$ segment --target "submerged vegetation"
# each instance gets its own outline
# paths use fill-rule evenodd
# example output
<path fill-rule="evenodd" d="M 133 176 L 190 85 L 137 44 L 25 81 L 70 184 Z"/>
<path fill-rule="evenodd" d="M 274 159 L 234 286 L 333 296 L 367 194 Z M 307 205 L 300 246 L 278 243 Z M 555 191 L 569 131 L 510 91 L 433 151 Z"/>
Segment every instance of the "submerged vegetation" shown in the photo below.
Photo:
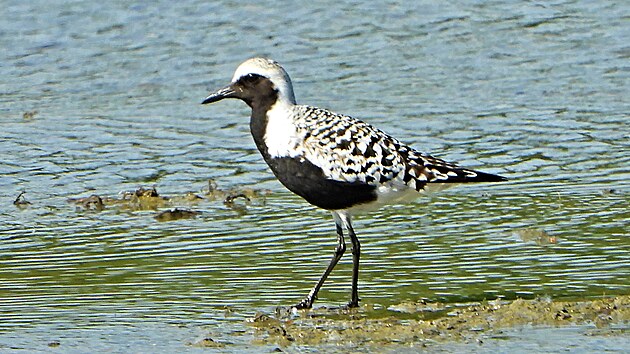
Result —
<path fill-rule="evenodd" d="M 158 212 L 155 216 L 156 221 L 170 221 L 195 217 L 201 212 L 189 209 L 201 201 L 206 200 L 211 201 L 222 200 L 225 206 L 240 213 L 245 212 L 245 207 L 253 202 L 263 204 L 270 191 L 247 188 L 225 190 L 219 189 L 214 181 L 209 180 L 207 186 L 198 193 L 190 192 L 180 195 L 166 196 L 159 194 L 155 186 L 148 188 L 140 187 L 134 191 L 125 191 L 120 193 L 118 197 L 101 196 L 94 194 L 87 197 L 71 198 L 67 199 L 68 203 L 75 204 L 77 211 L 86 210 L 101 211 L 110 207 L 126 210 L 136 211 L 168 209 Z M 15 204 L 23 197 L 24 192 L 17 197 Z"/>

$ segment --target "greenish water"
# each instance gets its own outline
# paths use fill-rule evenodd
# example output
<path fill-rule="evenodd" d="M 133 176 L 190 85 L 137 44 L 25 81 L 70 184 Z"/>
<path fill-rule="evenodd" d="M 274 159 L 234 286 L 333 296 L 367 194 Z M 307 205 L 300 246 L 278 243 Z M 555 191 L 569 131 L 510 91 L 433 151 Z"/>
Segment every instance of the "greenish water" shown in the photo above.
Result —
<path fill-rule="evenodd" d="M 555 3 L 543 6 L 506 1 L 447 5 L 334 2 L 329 4 L 230 5 L 218 1 L 144 4 L 37 1 L 4 1 L 0 29 L 0 227 L 0 350 L 47 351 L 49 342 L 60 341 L 59 351 L 195 351 L 185 344 L 208 335 L 233 343 L 228 350 L 268 350 L 251 345 L 252 331 L 242 322 L 258 311 L 272 312 L 276 306 L 293 304 L 308 292 L 329 261 L 335 245 L 333 218 L 287 192 L 275 180 L 256 151 L 248 131 L 246 106 L 236 101 L 205 107 L 198 105 L 208 91 L 227 83 L 239 62 L 253 55 L 268 55 L 282 62 L 292 77 L 299 102 L 322 106 L 364 119 L 422 151 L 475 168 L 508 176 L 510 183 L 463 186 L 356 218 L 355 226 L 363 246 L 359 291 L 363 303 L 387 306 L 421 298 L 452 303 L 499 297 L 587 298 L 630 293 L 629 238 L 630 148 L 627 130 L 630 115 L 628 3 L 621 1 Z M 209 177 L 225 189 L 269 189 L 271 194 L 239 211 L 211 199 L 176 205 L 203 212 L 193 219 L 157 223 L 152 210 L 137 211 L 108 205 L 103 211 L 79 210 L 66 200 L 93 194 L 121 198 L 119 192 L 155 185 L 163 195 L 179 195 L 204 188 Z M 351 258 L 345 257 L 321 291 L 318 306 L 334 306 L 348 301 Z M 30 205 L 22 209 L 11 204 L 22 190 Z M 525 334 L 512 343 L 530 352 Z"/>

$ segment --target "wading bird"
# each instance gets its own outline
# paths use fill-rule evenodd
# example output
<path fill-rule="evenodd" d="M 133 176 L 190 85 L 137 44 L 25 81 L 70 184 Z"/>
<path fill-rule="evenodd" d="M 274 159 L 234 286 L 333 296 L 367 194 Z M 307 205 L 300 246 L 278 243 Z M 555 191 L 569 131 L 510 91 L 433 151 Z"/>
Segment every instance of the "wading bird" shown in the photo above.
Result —
<path fill-rule="evenodd" d="M 384 204 L 413 200 L 430 187 L 451 183 L 486 182 L 506 181 L 504 177 L 464 168 L 415 150 L 367 123 L 351 117 L 315 107 L 296 104 L 291 81 L 286 71 L 275 61 L 264 58 L 253 58 L 244 62 L 237 68 L 230 84 L 209 95 L 202 103 L 206 104 L 216 102 L 226 98 L 238 98 L 251 107 L 250 129 L 257 147 L 274 174 L 284 186 L 313 205 L 331 211 L 335 222 L 338 242 L 334 255 L 327 268 L 317 283 L 307 296 L 297 304 L 295 308 L 310 308 L 324 282 L 346 250 L 343 229 L 347 230 L 352 246 L 353 267 L 351 297 L 347 307 L 357 307 L 359 302 L 358 291 L 358 282 L 360 243 L 352 227 L 351 216 L 356 211 L 373 209 Z"/>

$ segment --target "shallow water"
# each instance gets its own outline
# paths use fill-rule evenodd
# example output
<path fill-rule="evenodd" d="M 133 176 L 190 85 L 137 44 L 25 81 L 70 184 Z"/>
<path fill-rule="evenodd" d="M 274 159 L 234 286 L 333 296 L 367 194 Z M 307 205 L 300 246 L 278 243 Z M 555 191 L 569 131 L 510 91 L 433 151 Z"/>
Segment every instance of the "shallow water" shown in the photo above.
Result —
<path fill-rule="evenodd" d="M 238 101 L 199 106 L 206 93 L 227 83 L 239 62 L 254 55 L 268 55 L 280 61 L 292 77 L 298 101 L 360 117 L 419 149 L 473 168 L 508 176 L 510 182 L 494 185 L 463 186 L 356 218 L 355 227 L 362 242 L 360 293 L 363 303 L 387 306 L 409 300 L 461 302 L 500 297 L 584 298 L 629 293 L 630 143 L 626 129 L 630 119 L 629 6 L 625 1 L 530 3 L 504 1 L 443 4 L 339 1 L 323 4 L 285 2 L 268 5 L 198 1 L 145 4 L 4 0 L 0 31 L 0 285 L 0 347 L 47 351 L 49 342 L 60 341 L 59 350 L 127 348 L 134 352 L 158 348 L 168 351 L 196 350 L 185 345 L 209 334 L 232 344 L 228 349 L 256 351 L 243 319 L 276 306 L 293 304 L 308 292 L 330 259 L 335 243 L 333 218 L 295 197 L 276 182 L 259 155 L 248 132 L 248 108 Z M 201 190 L 210 178 L 226 189 L 250 188 L 271 190 L 265 201 L 254 201 L 242 213 L 211 199 L 181 205 L 203 213 L 194 219 L 156 223 L 153 210 L 136 211 L 107 206 L 102 212 L 79 210 L 66 199 L 96 195 L 118 197 L 119 192 L 154 186 L 165 196 Z M 349 295 L 351 257 L 345 257 L 324 287 L 317 305 L 342 305 Z M 22 209 L 11 204 L 22 190 L 30 205 Z"/>

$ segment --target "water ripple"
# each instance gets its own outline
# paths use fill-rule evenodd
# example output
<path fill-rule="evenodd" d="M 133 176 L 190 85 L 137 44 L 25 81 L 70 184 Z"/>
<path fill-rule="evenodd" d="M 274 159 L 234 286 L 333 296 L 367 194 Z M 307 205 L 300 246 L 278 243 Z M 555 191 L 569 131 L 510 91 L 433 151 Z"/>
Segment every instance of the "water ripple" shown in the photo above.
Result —
<path fill-rule="evenodd" d="M 4 7 L 8 21 L 0 22 L 0 77 L 0 141 L 0 313 L 3 319 L 0 329 L 15 334 L 0 338 L 0 348 L 10 342 L 36 352 L 50 348 L 37 346 L 53 337 L 68 338 L 80 348 L 111 350 L 104 338 L 125 338 L 132 348 L 152 348 L 158 341 L 164 350 L 178 351 L 191 333 L 163 323 L 226 324 L 230 331 L 242 331 L 242 314 L 294 303 L 308 292 L 330 260 L 336 245 L 332 217 L 285 191 L 265 167 L 248 133 L 248 108 L 236 101 L 203 108 L 198 104 L 207 92 L 228 82 L 237 63 L 252 55 L 270 55 L 281 61 L 291 73 L 299 101 L 360 117 L 419 149 L 468 166 L 506 175 L 511 181 L 499 185 L 463 186 L 356 218 L 356 229 L 362 243 L 360 289 L 362 302 L 388 305 L 422 298 L 450 302 L 521 296 L 584 297 L 628 293 L 630 160 L 626 128 L 628 120 L 628 46 L 627 5 L 623 2 L 566 2 L 545 6 L 531 3 L 515 8 L 511 2 L 477 3 L 410 3 L 346 2 L 268 5 L 194 1 L 174 4 L 72 3 L 8 1 Z M 203 213 L 194 219 L 157 223 L 153 211 L 135 211 L 108 207 L 100 212 L 79 210 L 65 199 L 93 195 L 119 197 L 119 192 L 156 185 L 163 195 L 177 195 L 202 189 L 211 177 L 224 189 L 248 187 L 272 191 L 264 203 L 252 203 L 241 214 L 224 206 L 220 200 L 203 200 L 191 207 Z M 319 304 L 339 304 L 348 300 L 352 262 L 346 254 L 322 290 Z M 22 209 L 10 204 L 22 190 L 31 205 Z M 225 306 L 242 313 L 227 316 Z"/>

